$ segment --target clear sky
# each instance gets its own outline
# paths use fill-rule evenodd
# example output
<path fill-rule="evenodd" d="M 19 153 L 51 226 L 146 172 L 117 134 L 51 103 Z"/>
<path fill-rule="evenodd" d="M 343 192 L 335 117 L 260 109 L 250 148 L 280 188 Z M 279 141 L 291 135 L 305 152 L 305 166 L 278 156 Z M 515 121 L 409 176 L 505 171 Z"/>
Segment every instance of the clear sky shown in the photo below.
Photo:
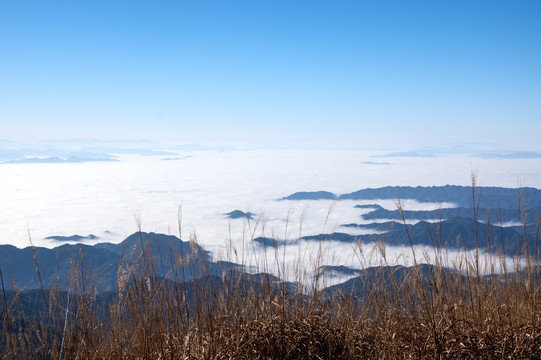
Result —
<path fill-rule="evenodd" d="M 490 142 L 526 150 L 541 149 L 541 0 L 393 1 L 299 1 L 232 1 L 52 1 L 0 0 L 0 138 L 15 140 L 78 138 L 132 139 L 143 138 L 190 143 L 244 145 L 316 144 L 356 146 L 411 146 L 456 142 Z"/>

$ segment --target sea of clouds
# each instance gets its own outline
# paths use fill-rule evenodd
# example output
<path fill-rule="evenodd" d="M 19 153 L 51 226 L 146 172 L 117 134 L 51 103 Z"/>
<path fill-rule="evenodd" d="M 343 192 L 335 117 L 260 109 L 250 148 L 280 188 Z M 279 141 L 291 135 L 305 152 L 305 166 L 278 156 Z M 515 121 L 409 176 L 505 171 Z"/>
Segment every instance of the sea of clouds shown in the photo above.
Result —
<path fill-rule="evenodd" d="M 393 185 L 427 186 L 434 185 L 471 185 L 472 170 L 478 173 L 478 186 L 541 187 L 541 159 L 495 159 L 465 156 L 427 157 L 387 157 L 384 162 L 377 161 L 378 152 L 337 150 L 232 150 L 228 151 L 180 151 L 177 156 L 149 156 L 120 154 L 117 162 L 62 163 L 58 164 L 0 164 L 0 242 L 21 247 L 29 246 L 31 240 L 34 245 L 52 247 L 59 245 L 58 241 L 45 238 L 52 236 L 95 235 L 97 239 L 84 240 L 89 244 L 100 242 L 119 242 L 138 229 L 182 236 L 183 240 L 195 239 L 216 257 L 230 257 L 233 249 L 243 248 L 246 263 L 255 264 L 254 255 L 270 257 L 267 262 L 271 264 L 276 257 L 275 250 L 259 248 L 249 242 L 253 237 L 264 236 L 285 240 L 335 231 L 363 234 L 368 230 L 339 227 L 349 223 L 363 223 L 361 216 L 368 209 L 355 209 L 354 205 L 373 203 L 375 201 L 284 201 L 279 199 L 295 192 L 326 190 L 340 195 L 365 188 Z M 352 249 L 356 245 L 328 242 L 325 264 L 364 266 Z M 317 243 L 298 243 L 280 248 L 292 267 L 299 262 L 313 264 L 321 249 Z M 404 199 L 404 208 L 411 210 L 430 210 L 440 206 Z M 254 220 L 228 219 L 224 214 L 237 209 L 254 213 Z M 388 258 L 403 258 L 402 262 L 408 263 L 407 256 L 400 256 L 405 249 L 387 249 Z M 376 202 L 387 209 L 396 209 L 393 199 Z"/>

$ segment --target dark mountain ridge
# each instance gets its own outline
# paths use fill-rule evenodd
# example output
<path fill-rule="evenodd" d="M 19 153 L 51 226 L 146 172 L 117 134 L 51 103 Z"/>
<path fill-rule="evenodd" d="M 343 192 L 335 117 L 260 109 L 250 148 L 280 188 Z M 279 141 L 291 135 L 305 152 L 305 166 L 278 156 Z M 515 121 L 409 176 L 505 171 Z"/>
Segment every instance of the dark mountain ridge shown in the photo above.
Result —
<path fill-rule="evenodd" d="M 318 200 L 322 199 L 353 200 L 412 199 L 421 202 L 443 202 L 452 203 L 457 206 L 470 208 L 474 207 L 474 198 L 471 186 L 444 185 L 446 186 L 419 186 L 415 187 L 407 186 L 390 186 L 378 188 L 370 188 L 364 189 L 347 194 L 337 195 L 326 191 L 310 192 L 298 192 L 281 199 L 283 200 Z M 476 203 L 479 196 L 479 206 L 483 208 L 500 208 L 514 209 L 518 208 L 520 194 L 524 200 L 524 205 L 528 208 L 541 208 L 541 190 L 529 187 L 519 188 L 489 187 L 477 187 L 475 190 Z"/>
<path fill-rule="evenodd" d="M 406 220 L 434 220 L 451 218 L 456 217 L 463 217 L 473 219 L 476 217 L 478 221 L 486 222 L 490 221 L 492 224 L 507 223 L 512 222 L 522 224 L 525 220 L 527 224 L 535 224 L 537 220 L 541 215 L 541 208 L 530 208 L 524 215 L 517 205 L 517 209 L 510 209 L 480 208 L 475 211 L 471 208 L 465 207 L 448 208 L 431 210 L 403 210 L 403 215 Z M 400 210 L 388 210 L 381 207 L 361 216 L 364 220 L 387 219 L 400 221 L 402 217 Z"/>
<path fill-rule="evenodd" d="M 174 279 L 178 281 L 189 281 L 205 274 L 212 275 L 221 275 L 222 271 L 242 266 L 231 263 L 211 261 L 210 255 L 197 244 L 183 241 L 174 236 L 152 233 L 136 232 L 119 244 L 101 243 L 93 246 L 82 244 L 71 245 L 65 244 L 52 249 L 37 247 L 27 247 L 22 249 L 9 245 L 0 245 L 0 268 L 6 288 L 23 290 L 58 287 L 64 291 L 75 278 L 87 286 L 94 283 L 98 292 L 109 291 L 117 288 L 119 272 L 135 273 L 139 265 L 151 266 L 150 272 L 155 276 Z"/>
<path fill-rule="evenodd" d="M 410 238 L 413 245 L 436 246 L 443 248 L 469 250 L 477 248 L 483 251 L 501 252 L 511 256 L 523 253 L 524 247 L 527 246 L 532 255 L 539 246 L 539 239 L 537 226 L 517 227 L 504 227 L 476 222 L 472 218 L 455 217 L 438 222 L 421 221 L 413 225 L 404 226 L 403 222 L 385 222 L 377 230 L 383 230 L 387 226 L 387 231 L 381 234 L 359 235 L 352 235 L 347 233 L 337 232 L 302 237 L 301 240 L 308 241 L 336 241 L 350 243 L 361 242 L 365 244 L 371 244 L 382 240 L 387 246 L 410 246 Z M 274 247 L 298 243 L 298 239 L 290 239 L 287 243 L 280 239 L 264 238 L 257 238 L 252 240 L 265 247 Z M 347 227 L 355 227 L 357 224 L 348 224 Z M 359 226 L 372 226 L 373 224 Z"/>

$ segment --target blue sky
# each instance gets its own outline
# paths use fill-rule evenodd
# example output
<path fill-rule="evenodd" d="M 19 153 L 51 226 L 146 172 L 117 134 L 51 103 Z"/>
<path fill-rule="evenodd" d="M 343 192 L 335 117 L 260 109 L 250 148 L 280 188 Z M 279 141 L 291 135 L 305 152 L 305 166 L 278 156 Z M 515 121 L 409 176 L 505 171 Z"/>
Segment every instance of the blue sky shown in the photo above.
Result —
<path fill-rule="evenodd" d="M 131 139 L 143 138 L 184 143 L 243 145 L 309 145 L 371 147 L 406 147 L 457 142 L 497 143 L 518 149 L 540 150 L 541 122 L 541 1 L 133 1 L 0 1 L 0 138 L 15 140 L 78 138 Z"/>

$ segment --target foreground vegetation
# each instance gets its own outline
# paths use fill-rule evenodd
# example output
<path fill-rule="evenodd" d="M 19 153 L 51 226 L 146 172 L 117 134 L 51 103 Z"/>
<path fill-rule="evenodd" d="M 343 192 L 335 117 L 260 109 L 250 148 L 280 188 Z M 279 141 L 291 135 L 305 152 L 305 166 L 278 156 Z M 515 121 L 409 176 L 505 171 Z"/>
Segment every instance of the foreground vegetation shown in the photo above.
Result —
<path fill-rule="evenodd" d="M 296 268 L 297 283 L 284 282 L 266 271 L 272 266 L 261 262 L 258 274 L 242 272 L 242 268 L 223 261 L 221 275 L 216 277 L 216 269 L 194 269 L 195 254 L 150 254 L 148 247 L 135 258 L 125 260 L 118 274 L 118 286 L 114 291 L 97 294 L 92 289 L 99 280 L 95 274 L 84 271 L 83 258 L 74 259 L 69 291 L 60 291 L 61 286 L 29 292 L 5 290 L 10 274 L 0 274 L 2 283 L 0 353 L 4 359 L 282 359 L 445 359 L 452 358 L 525 359 L 541 357 L 541 289 L 538 250 L 524 246 L 511 263 L 496 250 L 490 253 L 466 252 L 450 260 L 446 249 L 440 246 L 435 232 L 434 265 L 428 266 L 412 252 L 413 262 L 409 268 L 383 263 L 379 267 L 367 269 L 344 285 L 322 289 L 303 267 Z M 176 261 L 166 277 L 158 276 L 163 256 Z M 197 271 L 201 276 L 183 283 L 185 272 Z M 317 259 L 310 265 L 318 276 L 322 276 Z M 280 255 L 276 251 L 276 268 L 281 270 Z M 40 277 L 39 265 L 36 261 L 36 275 Z"/>

